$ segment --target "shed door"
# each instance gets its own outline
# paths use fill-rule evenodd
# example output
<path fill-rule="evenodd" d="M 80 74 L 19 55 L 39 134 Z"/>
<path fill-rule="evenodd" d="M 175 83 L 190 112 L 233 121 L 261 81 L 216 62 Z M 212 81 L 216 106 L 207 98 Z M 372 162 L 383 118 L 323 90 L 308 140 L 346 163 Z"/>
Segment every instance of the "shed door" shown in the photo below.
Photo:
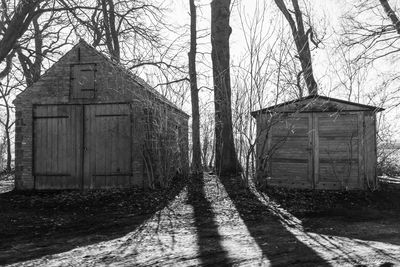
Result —
<path fill-rule="evenodd" d="M 330 113 L 320 113 L 314 114 L 315 136 L 315 169 L 315 187 L 322 189 L 338 189 L 347 187 L 350 188 L 359 188 L 359 121 L 358 114 L 354 113 L 328 114 Z"/>
<path fill-rule="evenodd" d="M 269 163 L 269 170 L 271 179 L 268 183 L 276 185 L 283 185 L 295 187 L 302 187 L 309 188 L 313 186 L 312 167 L 312 114 L 306 113 L 300 113 L 292 117 L 288 114 L 286 118 L 280 119 L 274 124 L 271 129 L 272 130 L 268 146 L 270 158 Z"/>
<path fill-rule="evenodd" d="M 131 134 L 131 113 L 129 104 L 111 104 L 109 105 L 89 105 L 85 106 L 84 116 L 85 120 L 84 143 L 84 188 L 129 187 L 132 175 L 131 156 L 131 149 L 132 145 Z"/>
<path fill-rule="evenodd" d="M 35 178 L 35 188 L 40 189 L 73 189 L 80 188 L 81 184 L 81 163 L 82 159 L 81 155 L 82 141 L 81 143 L 82 121 L 82 106 L 58 105 L 50 105 L 46 106 L 34 106 L 33 138 L 34 148 L 33 153 L 34 159 L 33 170 L 33 174 Z"/>
<path fill-rule="evenodd" d="M 103 104 L 99 105 L 53 105 L 35 106 L 34 111 L 34 156 L 34 163 L 35 189 L 68 189 L 89 188 L 129 187 L 132 175 L 131 159 L 132 145 L 131 134 L 132 130 L 130 104 Z"/>

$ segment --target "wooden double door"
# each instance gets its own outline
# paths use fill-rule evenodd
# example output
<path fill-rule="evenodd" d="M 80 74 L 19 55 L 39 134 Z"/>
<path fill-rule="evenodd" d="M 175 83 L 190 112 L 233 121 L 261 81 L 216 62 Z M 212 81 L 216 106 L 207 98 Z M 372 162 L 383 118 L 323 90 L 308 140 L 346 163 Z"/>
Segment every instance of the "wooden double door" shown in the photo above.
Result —
<path fill-rule="evenodd" d="M 359 114 L 355 113 L 302 113 L 285 116 L 275 123 L 271 128 L 271 133 L 268 142 L 270 157 L 268 166 L 270 175 L 270 184 L 281 185 L 290 187 L 326 189 L 355 188 L 360 186 L 359 174 L 360 160 L 359 154 L 361 129 Z"/>
<path fill-rule="evenodd" d="M 40 105 L 34 106 L 33 115 L 33 171 L 36 189 L 64 189 L 126 187 L 130 186 L 132 174 L 132 112 L 129 104 L 95 104 L 91 105 Z"/>

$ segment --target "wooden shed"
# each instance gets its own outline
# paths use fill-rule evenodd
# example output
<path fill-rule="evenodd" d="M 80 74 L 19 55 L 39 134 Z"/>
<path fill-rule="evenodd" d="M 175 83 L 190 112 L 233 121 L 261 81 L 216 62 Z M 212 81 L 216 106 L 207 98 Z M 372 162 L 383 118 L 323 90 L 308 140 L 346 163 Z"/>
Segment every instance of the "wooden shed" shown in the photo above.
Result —
<path fill-rule="evenodd" d="M 188 170 L 188 115 L 178 108 L 141 79 L 111 60 L 84 41 L 80 41 L 45 73 L 38 81 L 18 95 L 15 100 L 16 114 L 15 164 L 16 168 L 15 181 L 16 189 L 24 190 L 31 189 L 69 189 L 120 188 L 135 186 L 145 187 L 166 186 L 178 172 L 186 174 Z"/>
<path fill-rule="evenodd" d="M 350 102 L 318 95 L 311 95 L 306 97 L 273 106 L 257 111 L 252 112 L 252 116 L 257 119 L 257 174 L 258 182 L 263 184 L 296 188 L 329 189 L 341 189 L 345 190 L 375 188 L 377 184 L 376 171 L 377 154 L 376 149 L 376 113 L 382 111 L 382 108 Z"/>

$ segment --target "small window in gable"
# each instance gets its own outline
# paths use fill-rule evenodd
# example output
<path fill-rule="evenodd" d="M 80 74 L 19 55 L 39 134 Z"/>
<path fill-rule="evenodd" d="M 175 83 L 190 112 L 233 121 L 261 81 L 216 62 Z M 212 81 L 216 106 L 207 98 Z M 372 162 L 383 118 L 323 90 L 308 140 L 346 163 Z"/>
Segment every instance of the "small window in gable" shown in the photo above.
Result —
<path fill-rule="evenodd" d="M 71 71 L 71 78 L 72 82 L 71 91 L 71 97 L 79 99 L 89 99 L 94 98 L 95 94 L 95 64 L 81 64 L 77 65 L 73 65 Z"/>

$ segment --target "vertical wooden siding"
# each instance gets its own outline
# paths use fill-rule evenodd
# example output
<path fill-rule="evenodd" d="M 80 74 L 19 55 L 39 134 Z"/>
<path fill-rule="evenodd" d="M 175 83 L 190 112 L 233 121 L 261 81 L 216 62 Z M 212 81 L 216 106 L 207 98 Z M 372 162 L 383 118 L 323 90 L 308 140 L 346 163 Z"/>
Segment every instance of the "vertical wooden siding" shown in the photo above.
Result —
<path fill-rule="evenodd" d="M 363 112 L 318 112 L 316 113 L 306 113 L 290 114 L 277 116 L 278 122 L 267 120 L 271 125 L 267 140 L 262 135 L 258 144 L 257 152 L 259 160 L 266 152 L 268 160 L 267 169 L 262 170 L 269 176 L 268 183 L 272 185 L 279 185 L 291 187 L 301 187 L 323 189 L 347 189 L 364 188 L 364 176 L 373 184 L 376 156 L 371 150 L 374 146 L 375 131 L 373 119 L 364 119 Z M 266 119 L 260 119 L 258 123 L 266 123 Z M 263 149 L 264 143 L 268 149 Z M 265 127 L 259 128 L 265 131 Z M 363 125 L 366 120 L 366 126 Z"/>
<path fill-rule="evenodd" d="M 270 153 L 269 166 L 270 179 L 269 183 L 271 184 L 286 185 L 296 187 L 303 187 L 307 188 L 312 187 L 313 182 L 312 177 L 312 153 L 311 149 L 312 135 L 311 126 L 312 118 L 312 114 L 297 114 L 294 116 L 289 115 L 286 119 L 281 119 L 272 126 L 268 144 L 268 152 Z"/>
<path fill-rule="evenodd" d="M 373 189 L 377 187 L 376 171 L 377 153 L 376 148 L 377 150 L 376 137 L 376 118 L 374 112 L 369 112 L 365 114 L 365 122 L 364 126 L 365 134 L 364 142 L 365 166 L 365 187 Z"/>
<path fill-rule="evenodd" d="M 84 153 L 84 188 L 95 188 L 128 187 L 131 185 L 132 171 L 132 165 L 131 152 L 132 142 L 131 138 L 132 134 L 130 105 L 125 104 L 113 105 L 89 105 L 85 106 L 85 134 L 84 138 L 85 142 Z"/>
<path fill-rule="evenodd" d="M 360 186 L 359 179 L 359 149 L 360 145 L 359 126 L 359 117 L 357 113 L 350 114 L 338 113 L 317 113 L 314 114 L 315 136 L 315 140 L 314 144 L 315 150 L 315 187 L 322 189 L 337 189 L 349 187 L 356 188 Z"/>
<path fill-rule="evenodd" d="M 34 110 L 34 172 L 36 189 L 63 189 L 94 188 L 127 187 L 131 186 L 132 174 L 132 116 L 129 104 L 102 104 L 100 105 L 52 105 L 36 106 Z"/>
<path fill-rule="evenodd" d="M 75 189 L 80 187 L 81 167 L 80 169 L 82 143 L 79 133 L 81 130 L 81 111 L 82 107 L 78 106 L 36 106 L 34 109 L 34 125 L 33 129 L 34 141 L 34 166 L 35 188 L 40 189 Z"/>

